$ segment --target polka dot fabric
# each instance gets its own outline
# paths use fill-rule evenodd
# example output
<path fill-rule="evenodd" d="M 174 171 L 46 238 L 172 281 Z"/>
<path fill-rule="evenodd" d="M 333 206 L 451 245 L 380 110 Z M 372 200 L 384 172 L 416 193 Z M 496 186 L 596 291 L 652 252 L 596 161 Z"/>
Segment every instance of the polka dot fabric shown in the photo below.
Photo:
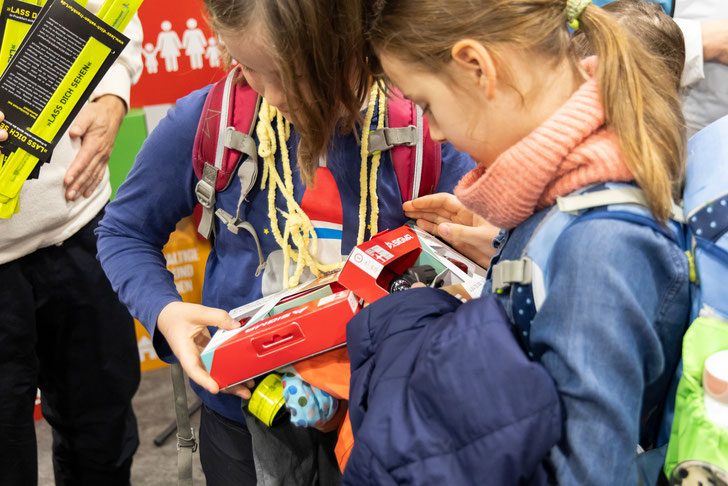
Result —
<path fill-rule="evenodd" d="M 286 406 L 290 413 L 290 419 L 293 424 L 302 427 L 310 427 L 322 425 L 330 420 L 338 409 L 338 400 L 326 392 L 307 383 L 291 368 L 287 368 L 282 375 L 283 396 Z"/>

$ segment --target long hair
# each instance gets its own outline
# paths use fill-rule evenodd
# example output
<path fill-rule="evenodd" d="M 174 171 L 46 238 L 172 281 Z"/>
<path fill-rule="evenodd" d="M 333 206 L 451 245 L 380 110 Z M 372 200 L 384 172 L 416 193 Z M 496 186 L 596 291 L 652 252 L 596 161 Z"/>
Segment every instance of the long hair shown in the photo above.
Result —
<path fill-rule="evenodd" d="M 241 32 L 254 20 L 263 20 L 276 57 L 275 62 L 279 70 L 288 105 L 294 113 L 294 124 L 301 138 L 298 150 L 298 163 L 303 181 L 307 184 L 312 184 L 319 157 L 326 154 L 331 139 L 338 129 L 343 132 L 352 131 L 361 118 L 361 108 L 368 97 L 370 82 L 368 67 L 365 61 L 367 45 L 364 39 L 361 2 L 356 0 L 204 0 L 213 30 Z"/>
<path fill-rule="evenodd" d="M 665 64 L 622 29 L 612 16 L 599 7 L 589 4 L 579 17 L 580 27 L 599 59 L 597 77 L 607 124 L 614 130 L 627 166 L 645 193 L 650 210 L 658 221 L 664 222 L 668 219 L 673 200 L 679 199 L 684 176 L 685 143 L 684 122 L 676 88 Z M 574 48 L 567 25 L 564 0 L 396 0 L 375 0 L 366 12 L 367 37 L 376 52 L 385 52 L 405 61 L 418 64 L 433 72 L 442 72 L 451 59 L 451 49 L 458 40 L 468 37 L 477 40 L 487 47 L 509 78 L 516 75 L 507 71 L 507 63 L 502 54 L 503 48 L 514 48 L 539 54 L 553 60 L 554 67 L 567 58 L 576 72 L 579 59 Z M 380 69 L 375 60 L 370 66 L 375 72 Z"/>

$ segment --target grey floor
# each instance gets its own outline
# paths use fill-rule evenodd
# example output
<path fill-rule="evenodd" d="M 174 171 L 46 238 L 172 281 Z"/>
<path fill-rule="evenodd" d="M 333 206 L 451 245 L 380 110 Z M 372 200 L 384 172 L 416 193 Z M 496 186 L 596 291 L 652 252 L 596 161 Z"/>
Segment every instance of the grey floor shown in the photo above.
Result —
<path fill-rule="evenodd" d="M 161 447 L 155 447 L 153 440 L 174 418 L 174 412 L 171 381 L 169 368 L 143 372 L 140 387 L 133 402 L 138 421 L 141 444 L 135 455 L 132 470 L 132 486 L 173 486 L 177 484 L 177 453 L 174 435 Z M 39 486 L 54 486 L 51 453 L 51 428 L 43 419 L 35 423 L 38 443 L 38 452 Z M 199 453 L 194 453 L 193 458 L 193 480 L 196 485 L 204 485 L 204 479 L 199 461 Z M 192 424 L 196 432 L 199 430 L 199 411 L 192 416 Z M 188 402 L 192 403 L 193 395 L 188 386 Z"/>

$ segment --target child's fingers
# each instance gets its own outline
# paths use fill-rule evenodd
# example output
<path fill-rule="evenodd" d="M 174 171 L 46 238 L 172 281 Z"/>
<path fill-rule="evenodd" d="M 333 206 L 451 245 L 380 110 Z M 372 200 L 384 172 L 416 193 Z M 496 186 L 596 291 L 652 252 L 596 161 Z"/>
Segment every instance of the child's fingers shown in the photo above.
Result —
<path fill-rule="evenodd" d="M 490 259 L 496 252 L 492 245 L 493 238 L 497 235 L 497 229 L 489 225 L 479 226 L 468 226 L 451 223 L 445 223 L 438 225 L 437 230 L 438 234 L 454 248 L 469 258 L 482 266 L 487 266 Z"/>
<path fill-rule="evenodd" d="M 219 385 L 211 377 L 204 368 L 201 361 L 199 351 L 194 343 L 191 341 L 181 350 L 177 350 L 177 357 L 181 365 L 189 377 L 192 380 L 209 392 L 215 394 L 219 392 Z"/>
<path fill-rule="evenodd" d="M 417 226 L 427 232 L 434 235 L 437 235 L 437 229 L 438 225 L 429 221 L 425 219 L 417 219 L 416 222 Z"/>
<path fill-rule="evenodd" d="M 450 213 L 440 213 L 421 211 L 413 211 L 411 212 L 405 212 L 405 214 L 408 218 L 415 219 L 421 219 L 429 221 L 436 224 L 454 221 L 454 215 Z"/>
<path fill-rule="evenodd" d="M 435 211 L 440 212 L 442 211 L 454 213 L 458 212 L 463 206 L 454 195 L 447 193 L 438 193 L 417 198 L 413 200 L 405 202 L 403 205 L 404 211 Z"/>
<path fill-rule="evenodd" d="M 212 308 L 199 305 L 194 308 L 189 317 L 192 321 L 205 326 L 214 326 L 226 330 L 236 329 L 241 326 L 240 322 L 233 320 L 227 312 L 221 309 Z"/>

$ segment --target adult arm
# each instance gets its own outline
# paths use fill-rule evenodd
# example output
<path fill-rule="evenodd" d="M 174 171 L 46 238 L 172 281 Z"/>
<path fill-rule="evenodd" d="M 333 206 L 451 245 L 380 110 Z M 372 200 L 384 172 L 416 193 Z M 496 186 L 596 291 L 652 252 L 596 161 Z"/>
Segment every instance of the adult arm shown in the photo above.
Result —
<path fill-rule="evenodd" d="M 704 67 L 704 62 L 717 62 L 728 65 L 728 19 L 707 20 L 703 21 L 680 18 L 674 18 L 675 22 L 679 25 L 685 40 L 685 64 L 681 81 L 681 87 L 687 87 L 698 81 L 705 78 Z"/>
<path fill-rule="evenodd" d="M 67 170 L 64 180 L 66 200 L 74 200 L 81 196 L 89 197 L 103 179 L 108 161 L 112 151 L 116 135 L 129 106 L 130 87 L 139 79 L 143 66 L 141 54 L 143 34 L 140 19 L 136 14 L 123 32 L 129 38 L 129 42 L 115 62 L 99 83 L 89 99 L 89 103 L 80 110 L 69 130 L 69 135 L 73 138 L 81 138 L 81 146 L 74 160 Z M 96 12 L 101 8 L 102 1 L 92 0 L 88 4 L 89 11 Z"/>

